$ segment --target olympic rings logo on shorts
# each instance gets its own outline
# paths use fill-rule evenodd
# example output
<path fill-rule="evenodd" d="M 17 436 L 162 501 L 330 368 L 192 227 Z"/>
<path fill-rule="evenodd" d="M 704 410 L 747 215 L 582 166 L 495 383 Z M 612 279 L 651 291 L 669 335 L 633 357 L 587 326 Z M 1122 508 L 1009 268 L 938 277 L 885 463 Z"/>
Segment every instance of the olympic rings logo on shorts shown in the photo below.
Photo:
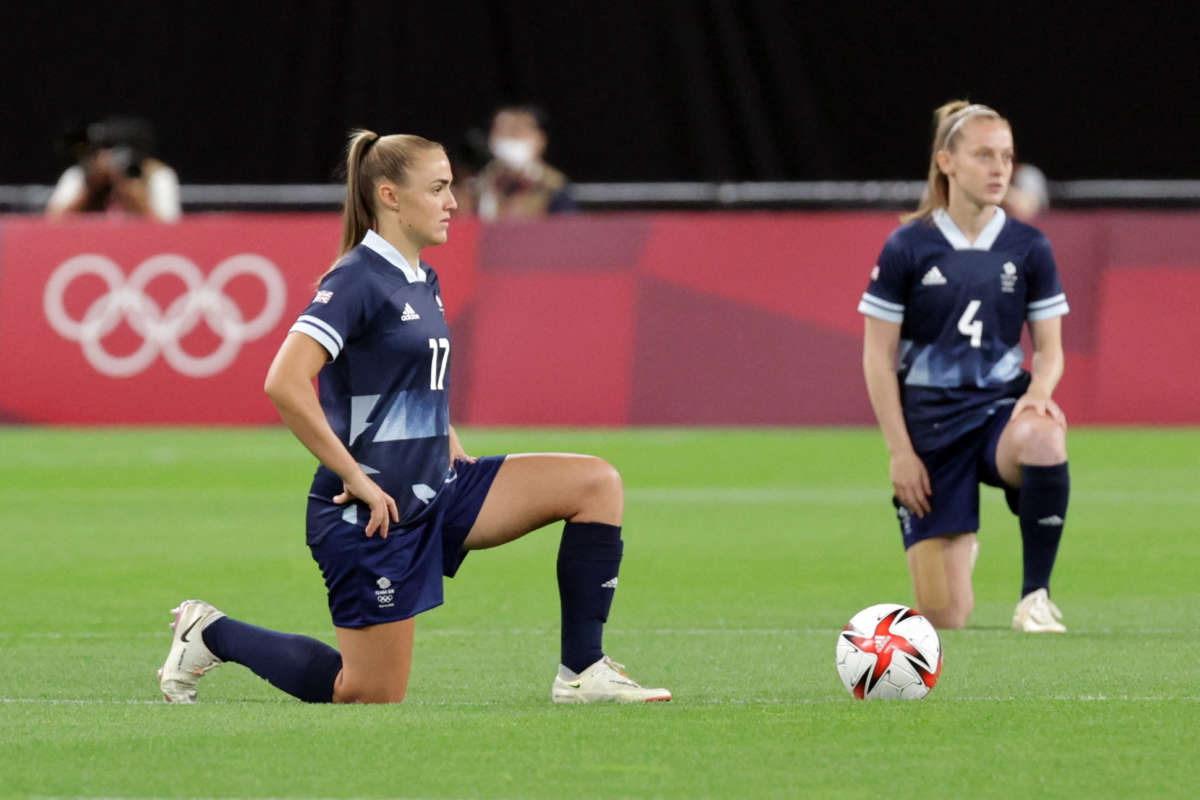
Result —
<path fill-rule="evenodd" d="M 235 360 L 243 344 L 267 334 L 281 318 L 286 302 L 286 284 L 276 265 L 260 255 L 245 253 L 226 258 L 206 277 L 190 259 L 178 254 L 159 254 L 145 260 L 126 278 L 120 267 L 106 256 L 88 253 L 76 256 L 59 265 L 45 284 L 43 310 L 50 325 L 63 337 L 80 343 L 85 358 L 100 372 L 111 377 L 132 377 L 149 367 L 160 353 L 171 367 L 187 377 L 203 378 L 222 372 Z M 223 292 L 229 281 L 244 275 L 255 277 L 267 289 L 264 306 L 255 317 L 246 321 L 238 304 Z M 99 277 L 109 290 L 92 302 L 79 320 L 71 316 L 64 307 L 64 296 L 71 283 L 85 274 Z M 102 340 L 124 320 L 144 341 L 134 352 L 116 356 L 105 349 Z M 195 357 L 184 350 L 180 341 L 195 329 L 202 319 L 221 342 L 212 353 Z M 165 274 L 182 280 L 186 291 L 163 308 L 144 291 L 152 280 Z"/>

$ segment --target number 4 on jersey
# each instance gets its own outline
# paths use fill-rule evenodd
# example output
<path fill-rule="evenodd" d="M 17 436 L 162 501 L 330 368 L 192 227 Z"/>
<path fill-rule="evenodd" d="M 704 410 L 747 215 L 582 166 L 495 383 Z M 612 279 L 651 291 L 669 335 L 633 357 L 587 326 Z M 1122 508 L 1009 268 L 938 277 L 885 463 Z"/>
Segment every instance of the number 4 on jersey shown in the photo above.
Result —
<path fill-rule="evenodd" d="M 444 390 L 444 379 L 449 359 L 450 347 L 449 338 L 428 338 L 428 344 L 432 351 L 431 364 L 431 390 Z M 439 353 L 441 358 L 439 368 Z"/>
<path fill-rule="evenodd" d="M 981 347 L 982 342 L 983 322 L 974 318 L 981 305 L 981 300 L 970 300 L 958 323 L 958 331 L 965 336 L 969 336 L 971 346 L 975 348 Z"/>

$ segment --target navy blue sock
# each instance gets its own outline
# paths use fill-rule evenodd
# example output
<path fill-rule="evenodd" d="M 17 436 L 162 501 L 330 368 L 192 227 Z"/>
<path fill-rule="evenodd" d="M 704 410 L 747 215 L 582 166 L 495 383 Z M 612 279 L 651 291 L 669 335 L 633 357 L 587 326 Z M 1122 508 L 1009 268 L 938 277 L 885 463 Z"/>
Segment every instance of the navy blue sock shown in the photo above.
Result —
<path fill-rule="evenodd" d="M 1022 536 L 1024 576 L 1021 597 L 1040 588 L 1049 589 L 1050 577 L 1062 534 L 1067 510 L 1070 486 L 1068 463 L 1051 466 L 1038 466 L 1022 465 L 1022 480 L 1018 505 L 1018 516 Z"/>
<path fill-rule="evenodd" d="M 575 672 L 580 672 L 603 657 L 602 634 L 614 596 L 623 548 L 620 526 L 597 523 L 567 522 L 564 527 L 557 560 L 557 573 L 561 607 L 561 664 Z"/>
<path fill-rule="evenodd" d="M 218 659 L 244 665 L 276 687 L 306 702 L 327 703 L 332 701 L 334 683 L 342 665 L 342 658 L 337 650 L 315 639 L 300 635 L 279 633 L 225 617 L 207 626 L 202 633 L 204 643 Z"/>

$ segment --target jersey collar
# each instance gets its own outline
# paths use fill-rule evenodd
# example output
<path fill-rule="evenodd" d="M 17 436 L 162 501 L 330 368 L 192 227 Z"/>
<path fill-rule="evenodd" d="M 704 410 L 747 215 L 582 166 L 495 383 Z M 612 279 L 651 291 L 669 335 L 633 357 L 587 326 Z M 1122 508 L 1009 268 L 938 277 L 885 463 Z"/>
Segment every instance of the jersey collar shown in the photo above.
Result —
<path fill-rule="evenodd" d="M 381 256 L 402 271 L 409 283 L 416 282 L 426 282 L 426 273 L 418 263 L 415 270 L 410 266 L 402 254 L 389 242 L 373 230 L 368 230 L 361 243 Z"/>
<path fill-rule="evenodd" d="M 955 250 L 990 250 L 1004 225 L 1006 220 L 1005 212 L 997 206 L 993 216 L 985 226 L 976 239 L 974 243 L 970 243 L 944 208 L 935 209 L 932 216 L 933 221 L 943 235 Z"/>

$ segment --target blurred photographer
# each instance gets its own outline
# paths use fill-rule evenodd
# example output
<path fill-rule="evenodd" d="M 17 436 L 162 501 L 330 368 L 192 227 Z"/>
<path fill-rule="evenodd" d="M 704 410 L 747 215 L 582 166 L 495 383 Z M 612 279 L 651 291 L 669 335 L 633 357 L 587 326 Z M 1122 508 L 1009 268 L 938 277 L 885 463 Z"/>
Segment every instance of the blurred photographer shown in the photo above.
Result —
<path fill-rule="evenodd" d="M 1019 163 L 1015 165 L 1007 195 L 1002 204 L 1002 208 L 1012 216 L 1023 222 L 1029 222 L 1049 207 L 1048 179 L 1041 169 L 1030 163 Z"/>
<path fill-rule="evenodd" d="M 179 182 L 175 171 L 150 155 L 153 144 L 153 128 L 147 120 L 129 117 L 110 117 L 69 132 L 62 143 L 74 164 L 62 174 L 47 204 L 46 215 L 53 217 L 77 213 L 115 213 L 165 222 L 177 222 L 181 213 Z"/>
<path fill-rule="evenodd" d="M 469 184 L 475 196 L 476 212 L 483 220 L 528 219 L 575 209 L 566 176 L 542 160 L 548 143 L 544 112 L 534 106 L 511 106 L 499 109 L 493 119 L 487 143 L 492 158 Z"/>

